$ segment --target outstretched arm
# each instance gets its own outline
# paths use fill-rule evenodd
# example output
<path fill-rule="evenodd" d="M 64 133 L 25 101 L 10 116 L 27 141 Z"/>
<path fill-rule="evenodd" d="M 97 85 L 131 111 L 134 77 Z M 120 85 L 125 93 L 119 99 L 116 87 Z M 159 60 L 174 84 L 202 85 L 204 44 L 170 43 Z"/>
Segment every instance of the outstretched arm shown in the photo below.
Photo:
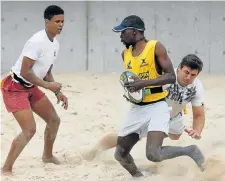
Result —
<path fill-rule="evenodd" d="M 199 139 L 201 138 L 201 134 L 205 124 L 205 118 L 204 101 L 204 90 L 202 85 L 200 81 L 198 79 L 196 86 L 196 94 L 194 98 L 192 99 L 191 103 L 192 103 L 193 121 L 192 129 L 190 130 L 186 129 L 185 131 L 193 138 Z"/>
<path fill-rule="evenodd" d="M 193 130 L 196 130 L 200 135 L 204 127 L 205 121 L 205 117 L 204 106 L 200 106 L 196 107 L 193 106 L 192 108 L 193 114 Z"/>
<path fill-rule="evenodd" d="M 192 137 L 192 138 L 199 139 L 201 138 L 201 134 L 205 124 L 205 117 L 204 106 L 192 106 L 193 118 L 193 122 L 192 129 L 189 130 L 187 129 L 184 130 L 188 133 L 188 135 Z"/>

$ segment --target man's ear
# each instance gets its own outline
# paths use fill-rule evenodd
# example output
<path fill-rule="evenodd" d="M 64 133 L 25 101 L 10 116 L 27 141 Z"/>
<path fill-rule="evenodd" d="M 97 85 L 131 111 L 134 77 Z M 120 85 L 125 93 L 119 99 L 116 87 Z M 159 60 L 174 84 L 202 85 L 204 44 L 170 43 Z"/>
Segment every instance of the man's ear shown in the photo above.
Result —
<path fill-rule="evenodd" d="M 45 24 L 48 24 L 49 22 L 49 20 L 47 19 L 45 19 Z"/>

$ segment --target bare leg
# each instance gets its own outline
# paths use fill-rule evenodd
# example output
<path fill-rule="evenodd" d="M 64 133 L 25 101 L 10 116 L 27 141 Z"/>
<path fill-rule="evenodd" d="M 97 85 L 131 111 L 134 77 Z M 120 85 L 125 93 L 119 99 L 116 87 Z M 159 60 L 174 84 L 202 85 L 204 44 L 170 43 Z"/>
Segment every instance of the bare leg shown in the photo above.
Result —
<path fill-rule="evenodd" d="M 139 140 L 139 135 L 135 133 L 133 133 L 129 135 L 124 137 L 118 137 L 118 144 L 116 148 L 115 155 L 114 155 L 116 160 L 134 177 L 137 177 L 142 176 L 144 175 L 140 172 L 135 164 L 133 159 L 131 155 L 130 156 L 130 152 L 132 148 Z"/>
<path fill-rule="evenodd" d="M 54 143 L 58 130 L 60 123 L 60 119 L 57 114 L 52 104 L 46 96 L 43 97 L 43 98 L 34 104 L 32 106 L 33 111 L 43 119 L 47 124 L 45 129 L 44 138 L 45 139 L 44 144 L 44 149 L 42 158 L 43 162 L 47 163 L 47 162 L 56 164 L 60 164 L 59 160 L 54 156 L 53 155 L 52 150 L 53 152 L 53 147 Z"/>
<path fill-rule="evenodd" d="M 110 133 L 105 136 L 101 139 L 97 145 L 97 146 L 100 150 L 105 151 L 109 149 L 113 148 L 117 146 L 117 133 L 113 132 L 115 133 Z"/>
<path fill-rule="evenodd" d="M 88 160 L 89 161 L 93 160 L 96 156 L 104 151 L 105 151 L 112 148 L 116 147 L 117 143 L 117 134 L 113 132 L 114 133 L 110 133 L 106 135 L 100 140 L 98 141 L 96 145 L 87 152 L 83 154 L 84 159 Z"/>
<path fill-rule="evenodd" d="M 27 110 L 23 110 L 13 113 L 13 114 L 15 118 L 19 124 L 22 130 L 22 131 L 13 141 L 11 145 L 11 147 L 6 160 L 2 169 L 2 174 L 5 175 L 12 175 L 12 171 L 13 165 L 16 160 L 24 148 L 31 139 L 35 133 L 36 131 L 36 124 L 34 119 L 33 114 L 31 109 L 25 109 Z"/>
<path fill-rule="evenodd" d="M 204 162 L 205 160 L 203 155 L 199 148 L 195 145 L 188 146 L 184 147 L 174 146 L 162 146 L 163 140 L 165 136 L 166 135 L 162 132 L 160 132 L 156 131 L 156 132 L 153 131 L 148 133 L 147 139 L 146 152 L 146 156 L 150 161 L 155 162 L 160 162 L 164 160 L 175 158 L 181 156 L 187 156 L 191 157 L 202 171 L 204 170 Z"/>

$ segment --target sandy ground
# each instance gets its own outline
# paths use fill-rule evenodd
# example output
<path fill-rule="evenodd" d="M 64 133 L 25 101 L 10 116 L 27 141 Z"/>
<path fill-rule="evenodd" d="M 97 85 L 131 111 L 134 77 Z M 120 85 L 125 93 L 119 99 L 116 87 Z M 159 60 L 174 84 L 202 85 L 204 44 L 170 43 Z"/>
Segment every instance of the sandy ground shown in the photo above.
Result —
<path fill-rule="evenodd" d="M 145 181 L 149 180 L 160 181 L 225 181 L 225 97 L 224 93 L 225 89 L 225 76 L 200 76 L 205 88 L 206 122 L 205 128 L 201 141 L 190 139 L 185 133 L 178 142 L 165 139 L 165 145 L 181 145 L 198 144 L 204 152 L 206 156 L 208 165 L 206 171 L 201 173 L 193 161 L 187 157 L 181 157 L 156 164 L 148 161 L 145 156 L 145 139 L 139 142 L 131 152 L 138 166 L 149 170 L 150 176 L 136 179 L 134 179 L 114 160 L 113 156 L 114 148 L 99 155 L 94 161 L 88 162 L 82 159 L 81 154 L 90 146 L 94 144 L 103 135 L 118 128 L 124 113 L 128 108 L 129 104 L 122 98 L 122 90 L 118 81 L 119 74 L 114 73 L 108 74 L 76 73 L 78 74 L 59 74 L 55 75 L 56 80 L 62 82 L 64 86 L 63 91 L 69 98 L 69 109 L 66 111 L 56 104 L 56 99 L 52 93 L 46 92 L 53 103 L 61 118 L 61 124 L 54 150 L 56 155 L 63 162 L 61 166 L 50 164 L 42 164 L 41 157 L 43 146 L 43 135 L 45 124 L 40 118 L 35 115 L 37 126 L 37 132 L 15 163 L 14 170 L 15 177 L 11 178 L 7 177 L 2 177 L 2 181 L 15 180 L 23 181 L 28 180 L 48 181 L 50 180 L 57 181 L 125 181 L 136 180 Z M 1 104 L 1 166 L 3 165 L 12 140 L 21 130 L 11 114 L 7 113 L 2 101 Z M 191 125 L 191 110 L 189 105 L 186 125 Z"/>

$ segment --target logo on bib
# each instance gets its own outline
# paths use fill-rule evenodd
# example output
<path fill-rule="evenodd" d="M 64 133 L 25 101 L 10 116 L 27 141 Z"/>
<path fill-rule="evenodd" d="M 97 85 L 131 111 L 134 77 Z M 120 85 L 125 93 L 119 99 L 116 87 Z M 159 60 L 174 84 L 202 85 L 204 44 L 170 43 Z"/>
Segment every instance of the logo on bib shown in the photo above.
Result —
<path fill-rule="evenodd" d="M 150 64 L 146 63 L 146 57 L 145 59 L 141 59 L 142 63 L 141 63 L 140 67 L 148 66 Z"/>
<path fill-rule="evenodd" d="M 129 63 L 127 65 L 127 69 L 132 69 L 131 62 L 130 60 Z"/>
<path fill-rule="evenodd" d="M 139 73 L 138 76 L 140 79 L 145 80 L 149 80 L 149 71 L 147 71 L 145 72 Z"/>

